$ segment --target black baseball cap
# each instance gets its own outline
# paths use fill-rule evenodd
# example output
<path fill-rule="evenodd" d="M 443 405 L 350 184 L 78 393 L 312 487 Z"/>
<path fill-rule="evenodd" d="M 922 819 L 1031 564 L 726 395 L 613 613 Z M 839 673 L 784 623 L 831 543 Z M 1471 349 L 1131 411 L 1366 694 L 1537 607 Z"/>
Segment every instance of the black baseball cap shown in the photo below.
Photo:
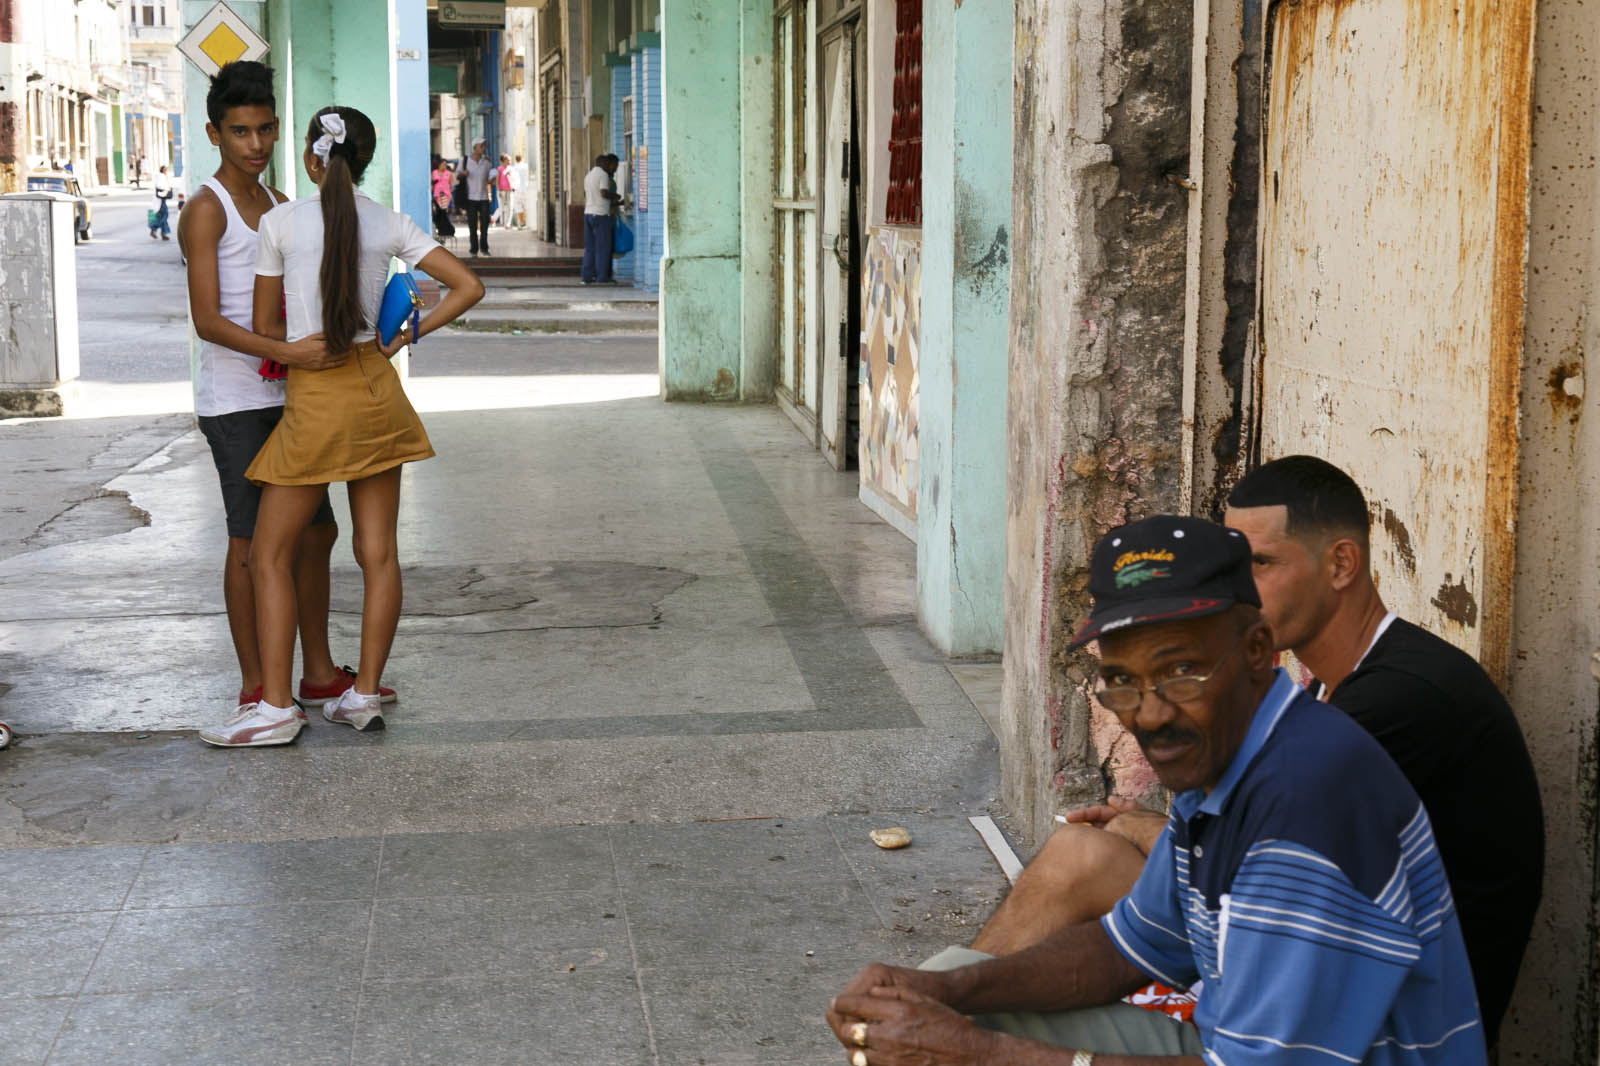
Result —
<path fill-rule="evenodd" d="M 1261 606 L 1252 575 L 1250 546 L 1242 533 L 1203 519 L 1170 515 L 1157 515 L 1110 530 L 1097 544 L 1091 556 L 1088 588 L 1093 598 L 1093 613 L 1068 644 L 1074 649 L 1109 632 L 1134 626 L 1187 619 L 1220 613 L 1239 603 Z"/>

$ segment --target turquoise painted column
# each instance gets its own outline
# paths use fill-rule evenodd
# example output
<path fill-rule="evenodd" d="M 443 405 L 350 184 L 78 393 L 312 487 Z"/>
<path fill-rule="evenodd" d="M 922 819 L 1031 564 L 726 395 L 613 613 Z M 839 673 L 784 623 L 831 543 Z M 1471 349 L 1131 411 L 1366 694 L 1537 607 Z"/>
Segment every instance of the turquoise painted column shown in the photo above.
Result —
<path fill-rule="evenodd" d="M 770 400 L 774 397 L 778 368 L 777 294 L 775 276 L 776 237 L 773 211 L 775 148 L 774 34 L 772 0 L 743 0 L 741 63 L 742 94 L 740 159 L 742 163 L 741 288 L 741 400 Z"/>
<path fill-rule="evenodd" d="M 1003 589 L 1005 569 L 1006 466 L 1005 459 L 1011 203 L 1011 107 L 1012 5 L 994 0 L 936 1 L 923 8 L 923 250 L 918 519 L 918 609 L 921 622 L 936 645 L 951 654 L 998 652 L 1003 644 Z"/>
<path fill-rule="evenodd" d="M 662 43 L 664 188 L 666 213 L 665 250 L 661 268 L 660 366 L 663 396 L 669 400 L 736 400 L 741 394 L 740 370 L 742 329 L 740 257 L 741 237 L 741 4 L 707 4 L 696 0 L 663 0 Z"/>

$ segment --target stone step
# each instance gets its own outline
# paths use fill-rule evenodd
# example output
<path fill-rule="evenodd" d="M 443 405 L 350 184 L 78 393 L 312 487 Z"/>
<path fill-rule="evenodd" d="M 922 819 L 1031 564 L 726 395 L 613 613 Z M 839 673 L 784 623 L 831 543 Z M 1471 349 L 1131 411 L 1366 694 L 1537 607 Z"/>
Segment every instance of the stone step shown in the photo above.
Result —
<path fill-rule="evenodd" d="M 655 305 L 651 303 L 643 306 L 576 308 L 537 310 L 503 307 L 475 308 L 454 322 L 452 327 L 471 331 L 503 333 L 654 333 L 658 323 Z"/>

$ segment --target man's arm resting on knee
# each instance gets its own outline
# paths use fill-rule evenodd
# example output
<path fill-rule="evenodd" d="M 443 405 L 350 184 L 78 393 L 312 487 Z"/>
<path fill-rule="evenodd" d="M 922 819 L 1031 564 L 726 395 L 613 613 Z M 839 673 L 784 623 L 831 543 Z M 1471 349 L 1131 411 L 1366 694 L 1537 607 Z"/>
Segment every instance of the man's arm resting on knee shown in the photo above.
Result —
<path fill-rule="evenodd" d="M 939 997 L 950 1006 L 966 1014 L 1016 1010 L 1049 1011 L 1098 1006 L 1114 1002 L 1150 981 L 1117 950 L 1099 920 L 1067 927 L 1035 945 L 1012 954 L 946 972 L 950 998 Z"/>

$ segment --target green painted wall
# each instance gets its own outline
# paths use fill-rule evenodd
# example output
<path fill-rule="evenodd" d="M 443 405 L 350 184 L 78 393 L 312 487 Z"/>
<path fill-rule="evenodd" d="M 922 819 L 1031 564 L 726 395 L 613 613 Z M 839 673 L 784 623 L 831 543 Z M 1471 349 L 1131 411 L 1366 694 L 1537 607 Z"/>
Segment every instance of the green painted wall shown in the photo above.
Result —
<path fill-rule="evenodd" d="M 398 207 L 393 168 L 383 163 L 390 158 L 392 70 L 393 55 L 389 3 L 354 3 L 331 0 L 268 0 L 267 36 L 274 49 L 267 61 L 274 66 L 284 133 L 280 141 L 276 177 L 280 187 L 293 196 L 307 196 L 313 190 L 301 167 L 305 133 L 312 116 L 328 103 L 354 107 L 365 112 L 379 129 L 379 155 L 362 182 L 362 190 L 375 201 Z"/>
<path fill-rule="evenodd" d="M 662 50 L 663 54 L 664 168 L 667 220 L 661 276 L 660 362 L 663 394 L 668 400 L 731 400 L 741 397 L 742 299 L 740 265 L 741 235 L 741 3 L 708 4 L 692 0 L 663 0 Z"/>
<path fill-rule="evenodd" d="M 926 4 L 923 27 L 923 248 L 918 511 L 918 612 L 929 637 L 946 653 L 999 652 L 1003 646 L 1006 501 L 1006 421 L 1011 209 L 1011 70 L 1013 15 L 1008 3 Z"/>
<path fill-rule="evenodd" d="M 741 214 L 741 400 L 769 400 L 774 396 L 778 370 L 777 293 L 775 275 L 776 236 L 773 210 L 775 147 L 774 37 L 772 0 L 743 0 L 741 73 L 742 81 L 741 141 L 742 183 Z"/>

